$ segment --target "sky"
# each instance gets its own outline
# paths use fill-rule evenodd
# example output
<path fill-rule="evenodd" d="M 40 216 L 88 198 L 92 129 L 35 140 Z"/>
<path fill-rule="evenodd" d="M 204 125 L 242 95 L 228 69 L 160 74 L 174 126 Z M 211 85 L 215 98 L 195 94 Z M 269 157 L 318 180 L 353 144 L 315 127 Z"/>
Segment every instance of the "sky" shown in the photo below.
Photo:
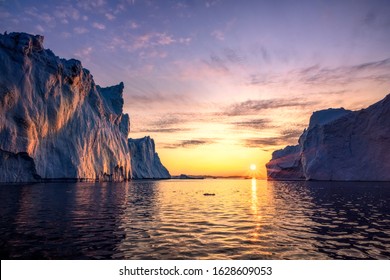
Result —
<path fill-rule="evenodd" d="M 155 140 L 157 150 L 162 162 L 174 176 L 179 174 L 236 176 L 248 176 L 250 164 L 257 164 L 257 177 L 266 178 L 265 163 L 269 161 L 273 151 L 297 143 L 299 136 L 307 125 L 313 111 L 341 107 L 356 110 L 364 108 L 390 94 L 390 0 L 351 1 L 293 1 L 235 1 L 211 0 L 185 1 L 97 0 L 75 1 L 66 0 L 38 1 L 0 0 L 0 32 L 24 32 L 43 35 L 45 39 L 44 45 L 60 57 L 79 59 L 92 74 L 96 84 L 104 87 L 124 82 L 124 112 L 129 114 L 131 119 L 130 138 L 139 138 L 149 134 Z"/>

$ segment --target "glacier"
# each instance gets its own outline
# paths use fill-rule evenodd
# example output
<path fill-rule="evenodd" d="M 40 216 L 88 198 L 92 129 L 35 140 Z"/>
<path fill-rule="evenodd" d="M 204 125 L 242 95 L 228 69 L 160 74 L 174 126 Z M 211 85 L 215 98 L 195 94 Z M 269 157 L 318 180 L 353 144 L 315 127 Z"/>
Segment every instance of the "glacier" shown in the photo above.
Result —
<path fill-rule="evenodd" d="M 132 173 L 132 160 L 128 142 L 128 135 L 130 131 L 130 117 L 123 113 L 123 83 L 110 87 L 103 88 L 95 84 L 93 77 L 88 70 L 83 68 L 80 61 L 73 59 L 66 60 L 58 57 L 50 50 L 43 47 L 43 36 L 24 33 L 0 34 L 0 178 L 0 182 L 31 182 L 43 180 L 66 179 L 109 181 L 122 181 L 141 177 Z"/>
<path fill-rule="evenodd" d="M 310 119 L 308 128 L 304 130 L 298 141 L 298 145 L 292 146 L 273 152 L 271 160 L 266 165 L 268 180 L 313 180 L 336 181 L 390 181 L 390 93 L 382 100 L 364 109 L 357 111 L 346 110 L 342 108 L 336 109 L 330 109 L 314 112 Z"/>

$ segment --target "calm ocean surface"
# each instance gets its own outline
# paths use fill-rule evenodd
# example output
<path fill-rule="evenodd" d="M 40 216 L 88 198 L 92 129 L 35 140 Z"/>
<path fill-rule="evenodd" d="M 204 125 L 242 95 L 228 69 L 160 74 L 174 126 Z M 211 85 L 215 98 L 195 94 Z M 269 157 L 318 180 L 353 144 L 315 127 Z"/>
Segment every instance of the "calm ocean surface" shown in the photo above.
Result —
<path fill-rule="evenodd" d="M 250 180 L 211 180 L 200 180 L 133 181 L 125 183 L 55 183 L 24 185 L 0 185 L 0 241 L 1 259 L 298 259 L 390 259 L 390 183 L 324 182 L 273 182 Z M 205 192 L 214 195 L 204 196 Z"/>

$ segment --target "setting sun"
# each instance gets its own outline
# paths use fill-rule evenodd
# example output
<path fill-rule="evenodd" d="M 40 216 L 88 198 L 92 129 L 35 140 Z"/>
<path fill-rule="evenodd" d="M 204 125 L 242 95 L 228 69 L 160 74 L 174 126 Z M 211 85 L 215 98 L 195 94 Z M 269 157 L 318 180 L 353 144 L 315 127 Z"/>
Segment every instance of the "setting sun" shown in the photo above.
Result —
<path fill-rule="evenodd" d="M 252 171 L 256 170 L 256 165 L 254 164 L 252 164 L 251 163 L 250 168 Z"/>

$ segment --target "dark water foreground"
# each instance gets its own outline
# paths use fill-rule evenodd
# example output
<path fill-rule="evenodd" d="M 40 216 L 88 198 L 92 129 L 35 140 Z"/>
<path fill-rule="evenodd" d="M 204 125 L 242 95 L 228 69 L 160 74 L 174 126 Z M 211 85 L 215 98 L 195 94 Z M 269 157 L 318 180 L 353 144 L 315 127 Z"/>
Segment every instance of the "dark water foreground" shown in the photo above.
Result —
<path fill-rule="evenodd" d="M 169 180 L 165 181 L 138 181 L 123 183 L 54 183 L 27 185 L 0 185 L 0 259 L 390 259 L 390 183 L 273 182 L 249 180 Z"/>

